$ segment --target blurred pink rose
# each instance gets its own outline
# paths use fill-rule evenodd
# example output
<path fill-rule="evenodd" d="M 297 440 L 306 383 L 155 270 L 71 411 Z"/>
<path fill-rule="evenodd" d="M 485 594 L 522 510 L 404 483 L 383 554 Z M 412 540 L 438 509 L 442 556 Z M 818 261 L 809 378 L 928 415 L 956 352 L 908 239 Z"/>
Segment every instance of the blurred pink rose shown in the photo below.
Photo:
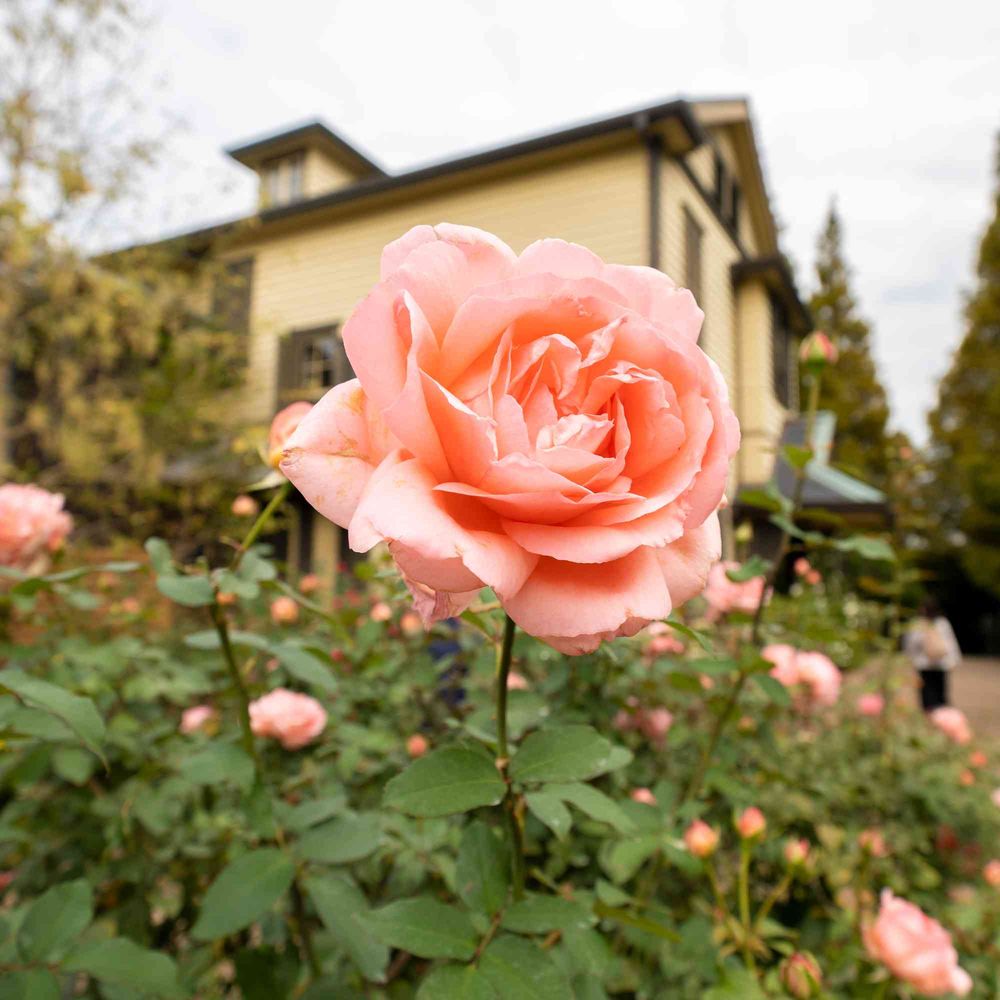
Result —
<path fill-rule="evenodd" d="M 643 709 L 639 712 L 637 720 L 638 725 L 643 734 L 653 743 L 657 745 L 662 745 L 673 723 L 673 714 L 665 708 L 660 707 L 647 710 Z"/>
<path fill-rule="evenodd" d="M 787 841 L 784 847 L 783 852 L 786 863 L 793 867 L 803 865 L 808 859 L 810 852 L 810 845 L 807 839 L 792 839 Z"/>
<path fill-rule="evenodd" d="M 412 735 L 407 739 L 406 748 L 408 755 L 412 758 L 416 758 L 424 755 L 429 750 L 429 741 L 421 734 L 417 733 Z"/>
<path fill-rule="evenodd" d="M 953 742 L 960 745 L 967 745 L 972 740 L 972 732 L 965 714 L 959 709 L 948 706 L 942 706 L 932 711 L 929 716 L 932 724 L 948 737 Z"/>
<path fill-rule="evenodd" d="M 269 430 L 268 445 L 268 463 L 274 468 L 278 468 L 281 461 L 286 444 L 304 418 L 313 408 L 311 403 L 304 401 L 298 401 L 287 406 L 277 413 L 273 419 Z"/>
<path fill-rule="evenodd" d="M 805 582 L 811 586 L 818 586 L 822 581 L 822 575 L 818 570 L 812 569 L 804 577 Z"/>
<path fill-rule="evenodd" d="M 984 866 L 983 873 L 984 880 L 993 888 L 1000 888 L 1000 859 L 992 859 Z"/>
<path fill-rule="evenodd" d="M 278 688 L 251 703 L 249 707 L 252 732 L 259 737 L 278 739 L 286 750 L 300 749 L 314 740 L 325 728 L 327 721 L 327 713 L 317 700 L 311 697 L 282 688 Z"/>
<path fill-rule="evenodd" d="M 650 806 L 655 806 L 657 801 L 651 790 L 645 787 L 639 787 L 632 790 L 630 796 L 633 801 Z"/>
<path fill-rule="evenodd" d="M 313 593 L 320 589 L 322 585 L 322 581 L 318 575 L 313 573 L 309 573 L 302 576 L 299 582 L 299 591 L 304 595 L 308 595 Z"/>
<path fill-rule="evenodd" d="M 202 704 L 185 709 L 182 714 L 179 729 L 182 734 L 190 734 L 215 721 L 218 717 L 218 711 L 211 706 Z"/>
<path fill-rule="evenodd" d="M 655 269 L 607 265 L 587 249 L 558 240 L 540 240 L 517 256 L 500 239 L 474 228 L 442 225 L 416 227 L 383 251 L 381 280 L 344 326 L 344 344 L 358 378 L 331 389 L 287 444 L 282 469 L 320 513 L 346 528 L 357 552 L 386 541 L 426 622 L 457 614 L 488 585 L 520 628 L 569 655 L 593 651 L 604 639 L 635 634 L 699 592 L 721 548 L 717 511 L 740 432 L 718 369 L 696 344 L 703 315 L 691 296 Z"/>
<path fill-rule="evenodd" d="M 258 513 L 260 508 L 258 502 L 252 497 L 246 494 L 241 494 L 234 498 L 231 505 L 231 513 L 235 516 L 243 518 L 248 518 L 255 517 Z"/>
<path fill-rule="evenodd" d="M 685 650 L 685 646 L 677 637 L 673 629 L 664 622 L 653 622 L 647 629 L 648 640 L 643 651 L 652 656 L 673 655 L 681 655 Z"/>
<path fill-rule="evenodd" d="M 803 691 L 808 704 L 831 706 L 838 700 L 842 680 L 840 671 L 832 661 L 822 653 L 798 650 L 786 644 L 774 644 L 764 647 L 761 656 L 774 664 L 770 674 L 786 687 L 793 688 L 798 687 Z"/>
<path fill-rule="evenodd" d="M 959 776 L 959 784 L 963 787 L 971 787 L 975 782 L 975 775 L 973 771 L 969 769 L 964 769 Z"/>
<path fill-rule="evenodd" d="M 369 613 L 371 620 L 380 623 L 388 621 L 392 618 L 392 613 L 391 609 L 387 603 L 380 601 L 373 605 Z"/>
<path fill-rule="evenodd" d="M 935 997 L 953 993 L 964 997 L 972 989 L 972 981 L 968 974 L 958 966 L 958 957 L 948 933 L 941 925 L 912 903 L 897 897 L 889 889 L 883 889 L 877 918 L 863 928 L 864 943 L 870 955 L 885 965 L 895 976 L 925 995 Z"/>
<path fill-rule="evenodd" d="M 408 611 L 403 613 L 400 619 L 400 629 L 405 635 L 412 636 L 423 634 L 425 630 L 423 623 L 419 615 L 413 611 Z"/>
<path fill-rule="evenodd" d="M 508 690 L 527 690 L 531 687 L 526 677 L 515 671 L 510 671 L 507 680 L 507 686 Z"/>
<path fill-rule="evenodd" d="M 708 617 L 713 620 L 730 611 L 735 611 L 751 614 L 757 610 L 765 585 L 765 579 L 761 576 L 755 576 L 743 582 L 736 582 L 729 579 L 727 572 L 739 570 L 740 566 L 737 562 L 727 561 L 715 563 L 711 568 L 703 595 L 709 606 Z"/>
<path fill-rule="evenodd" d="M 885 704 L 883 696 L 877 693 L 865 693 L 858 698 L 856 704 L 857 710 L 860 715 L 870 717 L 876 717 L 881 715 L 884 709 Z"/>
<path fill-rule="evenodd" d="M 751 839 L 763 833 L 766 828 L 766 819 L 759 808 L 753 806 L 744 810 L 742 814 L 736 820 L 736 828 L 743 839 Z"/>
<path fill-rule="evenodd" d="M 283 625 L 295 623 L 299 617 L 299 607 L 297 603 L 292 597 L 282 595 L 275 599 L 270 606 L 270 614 L 272 621 L 276 624 Z"/>
<path fill-rule="evenodd" d="M 793 564 L 793 570 L 796 575 L 802 577 L 809 573 L 812 568 L 807 558 L 803 557 L 798 557 Z"/>
<path fill-rule="evenodd" d="M 54 494 L 37 486 L 8 483 L 0 486 L 0 566 L 26 570 L 36 558 L 60 548 L 73 525 L 71 516 L 63 510 L 64 498 L 61 494 Z"/>
<path fill-rule="evenodd" d="M 808 1000 L 813 997 L 819 996 L 822 985 L 822 973 L 817 961 L 810 953 L 795 952 L 782 962 L 780 969 L 781 983 L 791 996 L 799 1000 Z"/>
<path fill-rule="evenodd" d="M 703 858 L 709 857 L 715 850 L 719 841 L 719 833 L 702 820 L 696 820 L 689 825 L 683 836 L 684 842 L 689 852 L 696 857 Z"/>
<path fill-rule="evenodd" d="M 981 750 L 976 750 L 969 754 L 969 765 L 974 768 L 979 769 L 985 767 L 988 763 L 988 756 Z"/>
<path fill-rule="evenodd" d="M 889 852 L 882 832 L 876 828 L 869 828 L 860 832 L 858 836 L 858 844 L 862 850 L 874 857 L 881 858 L 886 857 Z"/>

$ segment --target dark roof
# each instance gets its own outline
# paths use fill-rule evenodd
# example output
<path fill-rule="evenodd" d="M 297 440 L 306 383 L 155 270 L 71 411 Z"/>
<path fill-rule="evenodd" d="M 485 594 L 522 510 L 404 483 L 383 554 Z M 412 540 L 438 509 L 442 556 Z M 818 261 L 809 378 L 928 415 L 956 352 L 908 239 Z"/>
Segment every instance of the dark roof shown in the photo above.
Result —
<path fill-rule="evenodd" d="M 780 254 L 737 260 L 731 267 L 731 277 L 735 286 L 750 278 L 760 277 L 782 301 L 787 309 L 794 329 L 801 333 L 807 333 L 813 329 L 812 315 L 798 296 L 794 275 L 786 258 Z"/>
<path fill-rule="evenodd" d="M 347 167 L 365 176 L 386 176 L 386 172 L 376 163 L 321 121 L 311 121 L 291 128 L 272 133 L 226 148 L 225 152 L 239 162 L 249 167 L 255 167 L 264 159 L 295 146 L 308 145 L 321 148 Z"/>

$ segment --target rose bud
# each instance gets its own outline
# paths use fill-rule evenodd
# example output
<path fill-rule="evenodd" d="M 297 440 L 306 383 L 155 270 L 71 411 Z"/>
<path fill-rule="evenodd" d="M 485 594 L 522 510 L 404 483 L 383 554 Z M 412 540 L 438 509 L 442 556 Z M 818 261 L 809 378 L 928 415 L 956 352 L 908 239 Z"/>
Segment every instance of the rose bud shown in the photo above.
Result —
<path fill-rule="evenodd" d="M 308 573 L 301 577 L 299 584 L 299 591 L 304 595 L 308 595 L 313 593 L 320 589 L 322 582 L 319 576 L 313 573 Z"/>
<path fill-rule="evenodd" d="M 991 859 L 984 867 L 983 872 L 983 876 L 988 885 L 994 888 L 1000 888 L 1000 860 L 996 859 Z"/>
<path fill-rule="evenodd" d="M 821 970 L 816 960 L 810 953 L 797 952 L 790 955 L 780 966 L 780 977 L 782 984 L 789 994 L 797 1000 L 805 1000 L 819 995 L 822 985 Z"/>
<path fill-rule="evenodd" d="M 763 833 L 766 828 L 766 819 L 758 807 L 748 807 L 738 818 L 735 825 L 740 837 L 746 840 L 754 838 Z"/>
<path fill-rule="evenodd" d="M 423 623 L 418 613 L 414 611 L 408 611 L 403 613 L 400 619 L 400 628 L 403 634 L 412 637 L 424 633 L 425 631 Z"/>
<path fill-rule="evenodd" d="M 838 350 L 828 335 L 821 331 L 815 331 L 803 339 L 799 351 L 799 361 L 807 371 L 815 372 L 822 371 L 826 366 L 835 364 L 838 359 Z"/>
<path fill-rule="evenodd" d="M 638 716 L 638 725 L 645 736 L 654 744 L 661 745 L 664 741 L 673 723 L 673 714 L 665 708 L 660 707 L 647 710 L 641 710 Z"/>
<path fill-rule="evenodd" d="M 410 736 L 406 742 L 406 748 L 408 755 L 412 758 L 417 758 L 425 754 L 429 748 L 429 741 L 421 734 L 417 733 Z"/>
<path fill-rule="evenodd" d="M 959 784 L 963 787 L 971 787 L 976 781 L 974 772 L 968 769 L 964 769 L 959 776 Z"/>
<path fill-rule="evenodd" d="M 242 518 L 248 518 L 255 517 L 259 511 L 259 504 L 254 498 L 246 494 L 241 494 L 234 498 L 231 507 L 231 513 L 235 516 Z"/>
<path fill-rule="evenodd" d="M 238 599 L 236 593 L 227 592 L 223 591 L 218 593 L 216 597 L 217 603 L 221 606 L 230 606 L 236 604 Z"/>
<path fill-rule="evenodd" d="M 299 617 L 299 607 L 295 600 L 288 596 L 280 596 L 273 601 L 270 606 L 270 614 L 272 621 L 276 624 L 283 625 L 295 623 Z"/>
<path fill-rule="evenodd" d="M 870 717 L 876 717 L 881 715 L 884 709 L 885 704 L 883 696 L 877 693 L 865 693 L 857 699 L 856 706 L 858 713 L 863 716 Z"/>
<path fill-rule="evenodd" d="M 218 711 L 209 705 L 198 705 L 185 709 L 182 714 L 179 729 L 182 734 L 189 734 L 204 728 L 218 719 Z"/>
<path fill-rule="evenodd" d="M 881 858 L 888 856 L 888 849 L 883 835 L 881 831 L 875 828 L 869 828 L 860 832 L 857 839 L 858 844 L 861 849 L 873 857 Z"/>
<path fill-rule="evenodd" d="M 385 622 L 391 619 L 392 615 L 391 609 L 387 603 L 379 601 L 373 605 L 369 613 L 371 620 L 377 622 Z"/>
<path fill-rule="evenodd" d="M 521 674 L 515 671 L 510 671 L 507 678 L 507 690 L 528 690 L 530 687 L 528 680 Z"/>
<path fill-rule="evenodd" d="M 969 765 L 974 768 L 978 769 L 986 766 L 988 762 L 987 754 L 980 750 L 976 750 L 971 753 L 969 757 Z"/>
<path fill-rule="evenodd" d="M 804 865 L 809 858 L 810 850 L 810 843 L 805 839 L 792 839 L 786 842 L 783 852 L 786 863 L 791 867 L 798 867 Z"/>
<path fill-rule="evenodd" d="M 650 789 L 645 787 L 639 787 L 632 790 L 630 796 L 633 801 L 650 806 L 654 806 L 658 803 Z"/>
<path fill-rule="evenodd" d="M 806 583 L 812 586 L 818 586 L 822 581 L 822 575 L 818 570 L 812 569 L 804 577 Z"/>
<path fill-rule="evenodd" d="M 319 702 L 309 696 L 279 688 L 248 705 L 252 731 L 257 737 L 277 739 L 285 749 L 294 750 L 303 747 L 314 740 L 326 726 L 327 714 Z"/>
<path fill-rule="evenodd" d="M 274 417 L 270 428 L 268 442 L 268 464 L 273 468 L 277 469 L 282 459 L 286 444 L 303 419 L 312 409 L 312 404 L 304 401 L 299 401 L 291 404 L 283 409 Z"/>
<path fill-rule="evenodd" d="M 793 564 L 793 570 L 796 575 L 802 577 L 807 575 L 811 570 L 811 565 L 806 557 L 798 557 Z"/>
<path fill-rule="evenodd" d="M 719 840 L 719 833 L 702 820 L 695 820 L 687 829 L 682 837 L 690 854 L 703 859 L 712 855 L 718 846 Z"/>

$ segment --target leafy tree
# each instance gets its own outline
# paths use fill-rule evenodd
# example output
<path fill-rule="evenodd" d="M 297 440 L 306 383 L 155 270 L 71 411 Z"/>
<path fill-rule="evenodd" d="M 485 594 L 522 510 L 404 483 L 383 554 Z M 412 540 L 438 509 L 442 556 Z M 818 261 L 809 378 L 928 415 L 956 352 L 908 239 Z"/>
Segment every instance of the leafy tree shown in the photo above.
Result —
<path fill-rule="evenodd" d="M 835 463 L 873 485 L 884 486 L 887 472 L 887 424 L 889 412 L 885 390 L 879 380 L 871 350 L 869 324 L 858 315 L 856 302 L 850 288 L 850 272 L 843 255 L 841 222 L 835 204 L 831 204 L 826 223 L 818 241 L 816 268 L 818 284 L 809 304 L 817 325 L 833 339 L 839 351 L 839 362 L 824 376 L 819 407 L 835 412 L 837 419 L 837 436 L 834 455 Z"/>
<path fill-rule="evenodd" d="M 998 139 L 997 181 L 993 217 L 981 240 L 976 272 L 977 284 L 965 308 L 966 333 L 939 388 L 939 402 L 929 418 L 936 478 L 935 501 L 945 544 L 956 547 L 961 564 L 970 577 L 980 585 L 1000 597 L 1000 464 L 996 461 L 1000 450 L 1000 143 Z"/>
<path fill-rule="evenodd" d="M 95 258 L 87 252 L 94 230 L 108 220 L 120 220 L 163 146 L 122 123 L 152 121 L 128 96 L 142 30 L 134 4 L 123 0 L 11 0 L 0 16 L 0 367 L 6 386 L 0 420 L 0 475 L 35 479 L 66 491 L 72 508 L 86 511 L 88 524 L 140 532 L 158 528 L 144 513 L 158 511 L 191 531 L 193 510 L 211 507 L 211 482 L 191 482 L 184 490 L 164 485 L 164 474 L 177 459 L 223 439 L 222 407 L 209 404 L 239 382 L 240 335 L 214 314 L 212 290 L 224 275 L 209 247 L 192 248 L 176 243 Z"/>

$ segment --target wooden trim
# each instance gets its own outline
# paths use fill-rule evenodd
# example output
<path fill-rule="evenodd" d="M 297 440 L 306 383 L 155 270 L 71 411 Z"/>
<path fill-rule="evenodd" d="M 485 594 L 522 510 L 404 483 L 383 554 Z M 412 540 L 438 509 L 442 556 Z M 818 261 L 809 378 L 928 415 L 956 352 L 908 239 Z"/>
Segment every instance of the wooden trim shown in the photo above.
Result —
<path fill-rule="evenodd" d="M 674 158 L 698 194 L 703 203 L 708 207 L 732 242 L 742 259 L 749 259 L 747 252 L 740 239 L 738 233 L 727 218 L 723 215 L 720 205 L 704 187 L 692 170 L 685 157 L 679 156 Z"/>
<path fill-rule="evenodd" d="M 661 257 L 661 227 L 660 223 L 662 192 L 661 174 L 663 155 L 663 142 L 658 136 L 648 135 L 645 140 L 647 152 L 648 184 L 648 205 L 647 222 L 648 244 L 648 263 L 651 268 L 660 269 Z"/>

